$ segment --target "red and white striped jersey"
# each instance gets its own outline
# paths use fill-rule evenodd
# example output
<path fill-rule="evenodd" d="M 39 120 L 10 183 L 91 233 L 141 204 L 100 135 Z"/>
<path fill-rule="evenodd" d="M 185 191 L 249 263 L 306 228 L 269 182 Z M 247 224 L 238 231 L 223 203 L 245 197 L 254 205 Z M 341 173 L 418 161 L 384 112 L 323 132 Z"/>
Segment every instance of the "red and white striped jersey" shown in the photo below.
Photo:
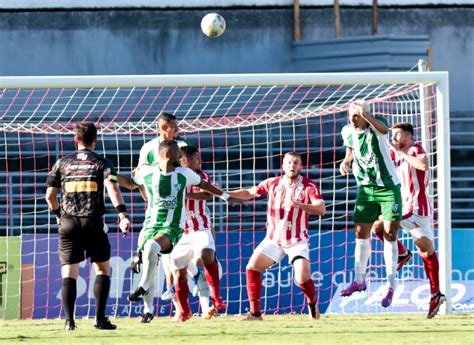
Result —
<path fill-rule="evenodd" d="M 421 216 L 431 216 L 433 211 L 431 203 L 427 192 L 428 184 L 428 172 L 416 169 L 406 161 L 399 155 L 392 151 L 392 156 L 395 162 L 397 173 L 401 183 L 401 189 L 403 208 L 403 219 L 407 219 L 413 214 Z M 426 155 L 426 153 L 422 147 L 419 144 L 415 144 L 409 148 L 406 154 L 414 157 Z"/>
<path fill-rule="evenodd" d="M 295 208 L 285 209 L 285 200 L 290 198 L 296 201 L 306 204 L 311 204 L 315 200 L 319 200 L 323 201 L 319 187 L 316 183 L 305 177 L 299 176 L 298 180 L 292 187 L 288 184 L 287 179 L 282 176 L 266 179 L 257 186 L 251 189 L 251 193 L 257 197 L 266 194 L 268 195 L 267 218 L 267 237 L 273 242 L 280 246 L 284 246 L 297 243 L 303 240 L 308 240 L 309 214 L 301 209 Z"/>
<path fill-rule="evenodd" d="M 208 209 L 206 200 L 195 200 L 186 198 L 186 219 L 184 231 L 184 234 L 195 232 L 201 230 L 210 230 L 211 225 L 211 221 L 209 209 Z M 199 171 L 198 173 L 203 181 L 205 181 L 211 184 L 211 178 L 207 173 L 203 171 Z M 197 186 L 191 186 L 186 188 L 186 193 L 198 193 L 203 191 Z"/>

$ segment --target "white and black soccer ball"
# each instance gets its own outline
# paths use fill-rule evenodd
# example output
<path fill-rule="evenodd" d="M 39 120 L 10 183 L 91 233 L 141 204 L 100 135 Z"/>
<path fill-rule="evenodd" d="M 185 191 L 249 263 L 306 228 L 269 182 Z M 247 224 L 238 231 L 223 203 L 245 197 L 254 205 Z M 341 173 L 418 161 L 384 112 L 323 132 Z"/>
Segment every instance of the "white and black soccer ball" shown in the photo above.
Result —
<path fill-rule="evenodd" d="M 226 28 L 226 23 L 224 19 L 220 14 L 216 13 L 208 13 L 202 18 L 201 23 L 201 27 L 202 31 L 206 36 L 211 37 L 217 37 L 221 36 L 224 32 Z"/>

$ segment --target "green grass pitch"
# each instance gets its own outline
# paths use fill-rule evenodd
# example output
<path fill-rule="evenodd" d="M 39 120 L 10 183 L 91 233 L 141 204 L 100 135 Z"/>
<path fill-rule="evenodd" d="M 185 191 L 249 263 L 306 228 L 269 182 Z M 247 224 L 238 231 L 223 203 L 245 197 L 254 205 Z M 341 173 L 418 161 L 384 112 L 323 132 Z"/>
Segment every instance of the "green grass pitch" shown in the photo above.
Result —
<path fill-rule="evenodd" d="M 149 324 L 141 324 L 137 318 L 123 318 L 111 320 L 119 326 L 115 331 L 94 330 L 92 319 L 77 320 L 78 329 L 72 333 L 63 330 L 64 320 L 0 320 L 0 344 L 24 343 L 29 344 L 121 344 L 144 345 L 175 344 L 220 344 L 224 345 L 239 344 L 313 344 L 412 344 L 474 344 L 474 314 L 439 315 L 431 320 L 426 320 L 423 314 L 387 314 L 385 315 L 323 315 L 320 321 L 309 320 L 307 315 L 265 316 L 264 321 L 241 321 L 241 317 L 234 316 L 218 317 L 207 321 L 196 317 L 183 324 L 176 324 L 164 317 L 156 318 Z"/>

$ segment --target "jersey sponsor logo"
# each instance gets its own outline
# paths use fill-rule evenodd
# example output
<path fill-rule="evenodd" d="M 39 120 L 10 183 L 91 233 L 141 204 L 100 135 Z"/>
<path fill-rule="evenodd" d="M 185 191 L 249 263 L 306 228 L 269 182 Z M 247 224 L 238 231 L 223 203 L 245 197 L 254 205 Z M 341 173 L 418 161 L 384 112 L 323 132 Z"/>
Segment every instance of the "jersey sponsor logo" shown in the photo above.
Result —
<path fill-rule="evenodd" d="M 77 154 L 77 159 L 82 160 L 86 160 L 87 158 L 87 154 L 85 153 L 81 153 Z"/>
<path fill-rule="evenodd" d="M 172 209 L 176 209 L 178 203 L 177 198 L 172 196 L 167 196 L 169 197 L 162 197 L 157 199 L 156 202 L 159 208 L 168 209 L 168 210 Z"/>
<path fill-rule="evenodd" d="M 370 169 L 371 168 L 375 168 L 377 165 L 377 157 L 374 153 L 370 152 L 367 156 L 360 156 L 359 159 L 359 164 L 363 166 L 365 166 Z"/>
<path fill-rule="evenodd" d="M 66 169 L 70 171 L 88 170 L 92 170 L 97 168 L 97 165 L 93 164 L 72 164 L 67 166 L 66 165 Z"/>
<path fill-rule="evenodd" d="M 97 192 L 98 190 L 98 186 L 96 182 L 94 181 L 70 181 L 65 183 L 65 190 L 67 193 L 88 192 Z"/>
<path fill-rule="evenodd" d="M 82 153 L 78 153 L 76 158 L 83 160 L 83 162 L 67 162 L 70 164 L 66 164 L 64 168 L 67 171 L 71 172 L 82 171 L 99 170 L 100 166 L 99 163 L 96 162 L 92 160 L 85 160 L 84 157 L 87 158 L 87 154 Z M 79 157 L 80 154 L 84 155 L 84 156 Z"/>

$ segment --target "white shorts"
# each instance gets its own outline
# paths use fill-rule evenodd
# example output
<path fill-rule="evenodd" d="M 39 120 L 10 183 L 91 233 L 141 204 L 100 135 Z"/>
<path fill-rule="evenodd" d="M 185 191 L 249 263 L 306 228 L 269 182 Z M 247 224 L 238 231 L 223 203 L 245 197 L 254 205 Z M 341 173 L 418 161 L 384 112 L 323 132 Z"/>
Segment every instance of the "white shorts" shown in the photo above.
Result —
<path fill-rule="evenodd" d="M 257 247 L 255 251 L 263 254 L 271 259 L 277 263 L 281 261 L 288 254 L 288 259 L 291 264 L 296 257 L 302 257 L 310 261 L 309 250 L 309 243 L 306 241 L 301 241 L 297 243 L 289 245 L 283 247 L 276 244 L 266 237 Z"/>
<path fill-rule="evenodd" d="M 421 238 L 421 237 L 425 237 L 432 241 L 434 240 L 434 235 L 432 225 L 433 218 L 429 216 L 425 216 L 413 215 L 408 218 L 401 221 L 400 225 L 404 231 L 409 232 L 415 241 Z"/>
<path fill-rule="evenodd" d="M 179 241 L 173 249 L 172 253 L 170 255 L 170 260 L 171 268 L 177 270 L 181 269 L 187 266 L 188 264 L 195 256 L 200 255 L 203 249 L 211 249 L 215 251 L 215 243 L 212 234 L 210 230 L 199 230 L 199 231 L 183 235 Z"/>

